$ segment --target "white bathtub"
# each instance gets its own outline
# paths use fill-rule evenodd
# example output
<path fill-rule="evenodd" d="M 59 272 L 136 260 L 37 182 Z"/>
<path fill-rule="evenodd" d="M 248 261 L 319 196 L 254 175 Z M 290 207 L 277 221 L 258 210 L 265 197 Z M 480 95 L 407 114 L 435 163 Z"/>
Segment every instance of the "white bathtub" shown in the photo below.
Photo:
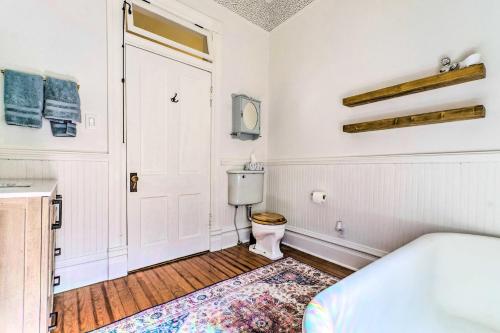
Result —
<path fill-rule="evenodd" d="M 500 238 L 448 233 L 438 233 L 423 236 L 348 277 L 317 295 L 306 308 L 303 324 L 303 330 L 308 333 L 323 332 L 348 333 L 481 333 L 500 332 Z"/>

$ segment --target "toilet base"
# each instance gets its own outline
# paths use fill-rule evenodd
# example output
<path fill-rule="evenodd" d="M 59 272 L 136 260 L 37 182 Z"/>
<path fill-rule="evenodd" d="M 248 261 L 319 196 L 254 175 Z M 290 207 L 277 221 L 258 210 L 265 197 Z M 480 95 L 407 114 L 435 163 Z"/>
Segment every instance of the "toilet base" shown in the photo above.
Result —
<path fill-rule="evenodd" d="M 272 260 L 277 260 L 283 258 L 283 252 L 282 254 L 280 250 L 279 253 L 273 254 L 263 250 L 256 248 L 256 244 L 254 244 L 249 246 L 249 251 L 263 256 L 268 258 Z"/>

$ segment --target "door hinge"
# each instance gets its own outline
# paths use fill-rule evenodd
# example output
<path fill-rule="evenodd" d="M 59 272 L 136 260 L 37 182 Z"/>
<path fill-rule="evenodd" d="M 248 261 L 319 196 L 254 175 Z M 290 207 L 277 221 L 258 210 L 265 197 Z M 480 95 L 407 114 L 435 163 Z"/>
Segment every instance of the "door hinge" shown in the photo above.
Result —
<path fill-rule="evenodd" d="M 210 107 L 214 106 L 213 105 L 213 86 L 211 86 L 210 89 Z"/>

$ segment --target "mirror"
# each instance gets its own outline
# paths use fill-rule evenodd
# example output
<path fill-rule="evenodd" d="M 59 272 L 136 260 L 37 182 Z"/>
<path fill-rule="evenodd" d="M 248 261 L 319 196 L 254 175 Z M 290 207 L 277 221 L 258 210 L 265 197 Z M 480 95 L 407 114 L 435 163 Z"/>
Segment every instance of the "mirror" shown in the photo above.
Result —
<path fill-rule="evenodd" d="M 232 136 L 241 140 L 256 140 L 260 137 L 261 121 L 260 113 L 261 111 L 261 102 L 248 96 L 240 94 L 232 94 L 232 130 L 231 134 Z"/>
<path fill-rule="evenodd" d="M 247 102 L 243 110 L 243 121 L 245 126 L 249 129 L 253 130 L 257 126 L 258 120 L 258 114 L 257 110 L 255 106 L 252 102 Z"/>

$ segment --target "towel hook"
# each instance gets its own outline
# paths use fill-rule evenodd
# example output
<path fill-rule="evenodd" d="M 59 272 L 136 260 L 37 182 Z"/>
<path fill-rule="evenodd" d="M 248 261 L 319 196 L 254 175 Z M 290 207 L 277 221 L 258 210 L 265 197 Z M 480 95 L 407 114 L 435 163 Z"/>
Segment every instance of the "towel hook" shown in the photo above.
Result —
<path fill-rule="evenodd" d="M 180 101 L 177 99 L 177 95 L 179 94 L 175 93 L 174 97 L 171 98 L 171 100 L 173 103 L 177 103 Z"/>

